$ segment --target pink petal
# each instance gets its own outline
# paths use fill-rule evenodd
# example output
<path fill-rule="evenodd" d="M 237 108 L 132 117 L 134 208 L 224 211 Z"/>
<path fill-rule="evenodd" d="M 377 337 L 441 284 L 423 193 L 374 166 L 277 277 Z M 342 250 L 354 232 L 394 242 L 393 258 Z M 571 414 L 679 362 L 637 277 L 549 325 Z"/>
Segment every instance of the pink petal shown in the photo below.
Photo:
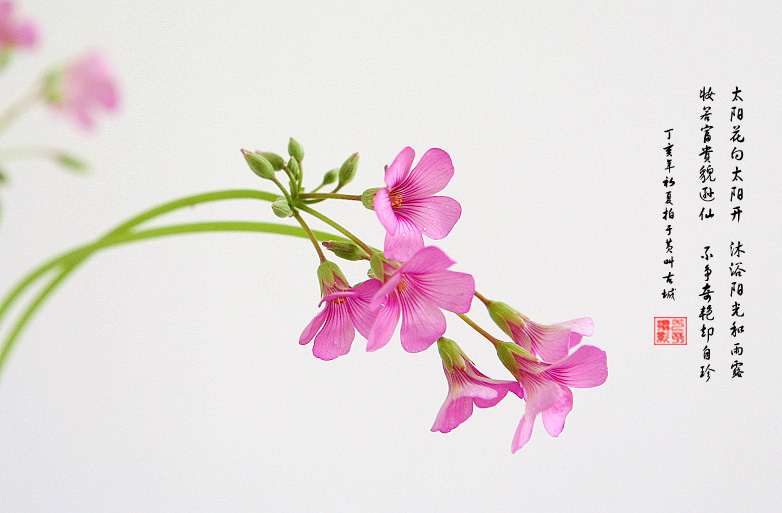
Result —
<path fill-rule="evenodd" d="M 374 351 L 381 348 L 387 344 L 390 339 L 399 320 L 400 314 L 400 307 L 399 302 L 395 299 L 390 299 L 378 312 L 374 323 L 367 338 L 367 351 Z"/>
<path fill-rule="evenodd" d="M 381 305 L 386 304 L 390 301 L 397 301 L 393 297 L 396 293 L 396 289 L 402 279 L 402 274 L 399 272 L 394 273 L 396 274 L 391 275 L 383 286 L 377 290 L 371 301 L 370 306 L 371 309 L 377 309 L 381 307 Z"/>
<path fill-rule="evenodd" d="M 326 309 L 317 314 L 309 324 L 305 328 L 300 336 L 299 344 L 305 345 L 309 343 L 320 329 L 324 323 L 326 319 Z"/>
<path fill-rule="evenodd" d="M 404 194 L 405 199 L 411 199 L 428 197 L 442 190 L 448 183 L 455 172 L 449 154 L 438 148 L 432 148 L 425 153 L 415 167 L 399 186 L 399 190 Z"/>
<path fill-rule="evenodd" d="M 415 155 L 414 150 L 408 146 L 403 149 L 397 156 L 392 163 L 386 170 L 385 175 L 385 182 L 388 188 L 392 189 L 402 182 L 409 172 Z"/>
<path fill-rule="evenodd" d="M 395 235 L 398 225 L 398 220 L 391 206 L 390 200 L 387 189 L 383 188 L 377 191 L 373 200 L 373 207 L 379 220 L 386 230 L 388 234 Z"/>
<path fill-rule="evenodd" d="M 354 327 L 349 315 L 345 304 L 339 305 L 333 304 L 326 308 L 327 316 L 322 329 L 315 338 L 313 346 L 313 354 L 317 357 L 324 360 L 330 360 L 348 353 L 355 335 Z"/>
<path fill-rule="evenodd" d="M 414 255 L 401 267 L 399 272 L 410 275 L 422 275 L 444 271 L 456 262 L 447 257 L 442 250 L 434 246 L 429 246 L 420 250 Z"/>
<path fill-rule="evenodd" d="M 475 291 L 475 284 L 474 279 L 470 274 L 451 271 L 444 271 L 430 274 L 410 275 L 409 280 L 423 295 L 435 303 L 439 307 L 457 313 L 463 314 L 469 311 Z"/>
<path fill-rule="evenodd" d="M 514 435 L 511 447 L 512 453 L 514 453 L 523 447 L 530 439 L 533 429 L 536 415 L 529 415 L 526 411 L 520 422 Z"/>
<path fill-rule="evenodd" d="M 543 425 L 550 436 L 557 437 L 563 430 L 566 418 L 568 414 L 572 409 L 573 403 L 573 398 L 572 393 L 568 387 L 560 387 L 561 393 L 559 400 L 548 408 L 542 411 L 542 415 Z"/>
<path fill-rule="evenodd" d="M 559 323 L 561 325 L 566 326 L 571 328 L 571 334 L 569 347 L 572 348 L 580 343 L 582 339 L 582 336 L 592 336 L 594 332 L 594 321 L 589 317 L 585 317 L 576 319 Z"/>
<path fill-rule="evenodd" d="M 357 295 L 347 301 L 347 305 L 349 313 L 355 327 L 363 337 L 367 338 L 377 316 L 377 312 L 370 309 L 369 305 L 372 298 L 381 285 L 380 280 L 372 279 L 364 282 L 352 289 Z"/>
<path fill-rule="evenodd" d="M 515 394 L 520 398 L 522 398 L 523 393 L 518 382 L 512 381 L 490 380 L 492 383 L 491 388 L 497 392 L 496 398 L 485 398 L 474 396 L 475 405 L 481 408 L 486 408 L 494 406 L 506 396 L 509 391 Z"/>
<path fill-rule="evenodd" d="M 398 222 L 397 229 L 393 235 L 388 232 L 386 234 L 384 246 L 384 253 L 387 258 L 399 261 L 404 261 L 411 257 L 419 250 L 424 247 L 422 233 L 416 225 L 407 219 L 400 216 L 395 217 Z"/>
<path fill-rule="evenodd" d="M 606 353 L 594 346 L 582 346 L 567 358 L 553 365 L 541 374 L 544 378 L 553 380 L 567 386 L 586 388 L 598 386 L 604 383 L 608 376 L 606 357 Z"/>
<path fill-rule="evenodd" d="M 529 338 L 529 347 L 517 341 L 523 347 L 529 349 L 543 360 L 547 362 L 557 362 L 567 357 L 571 338 L 571 330 L 565 326 L 559 325 L 541 325 L 531 321 L 525 321 L 525 328 L 521 328 L 515 324 L 510 325 L 511 332 L 515 335 L 517 331 L 526 331 L 525 335 Z"/>
<path fill-rule="evenodd" d="M 399 299 L 402 315 L 402 321 L 400 333 L 401 342 L 404 349 L 409 352 L 419 352 L 426 349 L 446 332 L 446 322 L 444 314 L 435 304 L 426 298 L 412 286 L 408 286 L 404 291 L 399 294 Z"/>
<path fill-rule="evenodd" d="M 473 411 L 473 401 L 468 397 L 461 397 L 453 398 L 449 395 L 439 411 L 431 430 L 433 432 L 439 431 L 443 433 L 448 433 L 470 417 Z"/>
<path fill-rule="evenodd" d="M 395 209 L 396 214 L 407 218 L 420 228 L 423 234 L 434 240 L 439 240 L 446 237 L 460 217 L 461 213 L 461 206 L 457 201 L 449 197 L 441 196 L 431 196 L 423 198 L 407 200 L 399 207 Z"/>

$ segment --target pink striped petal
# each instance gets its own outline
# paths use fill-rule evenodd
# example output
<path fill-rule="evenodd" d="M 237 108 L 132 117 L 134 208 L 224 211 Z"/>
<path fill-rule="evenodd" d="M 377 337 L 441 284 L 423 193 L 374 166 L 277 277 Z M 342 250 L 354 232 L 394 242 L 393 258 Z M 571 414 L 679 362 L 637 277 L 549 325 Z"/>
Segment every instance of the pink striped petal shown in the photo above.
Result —
<path fill-rule="evenodd" d="M 399 296 L 402 318 L 400 334 L 401 342 L 404 349 L 409 352 L 419 352 L 428 348 L 446 332 L 446 322 L 444 314 L 435 304 L 426 298 L 412 286 L 408 286 Z"/>
<path fill-rule="evenodd" d="M 606 353 L 594 346 L 582 346 L 567 358 L 553 365 L 541 374 L 544 378 L 553 380 L 567 386 L 586 388 L 598 386 L 605 382 L 608 374 L 607 368 Z"/>
<path fill-rule="evenodd" d="M 392 163 L 386 170 L 385 175 L 385 182 L 388 188 L 392 189 L 401 183 L 409 173 L 415 154 L 414 150 L 408 146 L 403 149 L 397 156 Z"/>
<path fill-rule="evenodd" d="M 386 305 L 391 301 L 397 301 L 394 297 L 397 287 L 402 279 L 402 275 L 400 272 L 396 272 L 378 290 L 373 297 L 370 303 L 370 308 L 374 310 Z"/>
<path fill-rule="evenodd" d="M 346 302 L 350 316 L 356 329 L 363 337 L 367 338 L 377 316 L 377 312 L 370 309 L 369 305 L 372 298 L 379 289 L 381 285 L 381 281 L 374 279 L 370 279 L 356 286 L 353 290 L 356 295 Z"/>
<path fill-rule="evenodd" d="M 373 325 L 367 338 L 367 351 L 374 351 L 379 349 L 386 345 L 390 339 L 398 323 L 400 316 L 400 307 L 399 302 L 395 299 L 391 299 L 378 311 L 377 316 Z"/>
<path fill-rule="evenodd" d="M 521 324 L 509 323 L 509 327 L 515 342 L 539 356 L 543 361 L 550 362 L 556 362 L 568 357 L 569 343 L 571 339 L 571 330 L 564 326 L 558 324 L 552 325 L 543 325 L 527 320 L 522 328 Z"/>
<path fill-rule="evenodd" d="M 373 207 L 379 220 L 386 230 L 388 234 L 392 235 L 395 234 L 399 223 L 395 214 L 391 206 L 390 200 L 387 189 L 382 188 L 376 192 L 373 201 Z"/>
<path fill-rule="evenodd" d="M 432 148 L 425 153 L 415 167 L 399 186 L 400 191 L 404 194 L 405 200 L 428 197 L 442 190 L 448 184 L 454 173 L 454 168 L 449 155 L 444 150 L 437 148 Z"/>
<path fill-rule="evenodd" d="M 439 307 L 453 312 L 463 314 L 469 311 L 475 291 L 475 284 L 474 279 L 470 274 L 451 271 L 444 271 L 430 274 L 411 275 L 409 279 L 422 294 L 433 302 Z"/>
<path fill-rule="evenodd" d="M 439 431 L 443 433 L 448 433 L 470 417 L 473 411 L 473 402 L 471 398 L 462 396 L 452 399 L 450 397 L 444 402 L 439 411 L 431 430 L 433 432 Z"/>
<path fill-rule="evenodd" d="M 542 412 L 542 418 L 544 427 L 550 436 L 557 437 L 563 430 L 566 418 L 568 414 L 572 409 L 573 405 L 573 395 L 569 388 L 565 387 L 560 387 L 561 394 L 558 401 Z"/>
<path fill-rule="evenodd" d="M 327 316 L 322 329 L 315 338 L 313 346 L 313 354 L 317 357 L 324 360 L 330 360 L 348 353 L 355 335 L 354 327 L 345 304 L 339 305 L 332 304 L 326 307 Z"/>
<path fill-rule="evenodd" d="M 387 231 L 384 244 L 384 253 L 387 258 L 399 261 L 404 261 L 408 259 L 424 246 L 422 234 L 418 227 L 412 221 L 400 216 L 396 216 L 397 223 L 397 228 L 394 235 Z"/>
<path fill-rule="evenodd" d="M 421 275 L 441 272 L 456 263 L 448 257 L 442 250 L 434 246 L 430 246 L 422 249 L 413 256 L 400 268 L 399 272 L 410 275 Z"/>
<path fill-rule="evenodd" d="M 559 323 L 560 324 L 571 328 L 571 334 L 569 347 L 572 348 L 580 343 L 583 336 L 592 336 L 594 332 L 594 321 L 589 317 L 585 317 Z"/>
<path fill-rule="evenodd" d="M 530 439 L 534 427 L 535 415 L 529 415 L 526 411 L 518 426 L 513 438 L 511 447 L 512 453 L 514 453 L 523 447 Z"/>
<path fill-rule="evenodd" d="M 432 196 L 424 198 L 405 200 L 403 204 L 395 209 L 395 213 L 408 219 L 421 229 L 422 233 L 432 239 L 437 240 L 445 238 L 450 232 L 461 215 L 461 206 L 456 200 L 445 196 Z"/>
<path fill-rule="evenodd" d="M 309 343 L 315 336 L 325 322 L 327 316 L 326 309 L 318 313 L 313 319 L 305 328 L 300 336 L 299 344 L 305 345 Z"/>

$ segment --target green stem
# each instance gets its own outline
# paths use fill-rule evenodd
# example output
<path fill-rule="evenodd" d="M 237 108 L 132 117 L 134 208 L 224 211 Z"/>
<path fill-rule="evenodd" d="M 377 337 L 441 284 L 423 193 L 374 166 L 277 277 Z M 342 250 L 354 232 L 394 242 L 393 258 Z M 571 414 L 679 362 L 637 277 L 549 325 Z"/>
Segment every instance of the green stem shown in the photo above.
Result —
<path fill-rule="evenodd" d="M 474 294 L 476 298 L 477 298 L 484 303 L 484 304 L 487 308 L 491 306 L 492 301 L 488 299 L 477 291 L 476 290 Z"/>
<path fill-rule="evenodd" d="M 312 231 L 302 218 L 298 212 L 294 211 L 293 215 L 307 234 L 314 246 L 318 255 L 320 262 L 322 263 L 326 261 L 326 258 L 321 248 Z"/>
<path fill-rule="evenodd" d="M 0 117 L 0 133 L 4 132 L 18 117 L 31 107 L 35 105 L 38 101 L 43 99 L 44 89 L 42 85 L 36 83 L 36 86 L 29 92 L 20 98 L 7 109 Z"/>
<path fill-rule="evenodd" d="M 501 341 L 490 334 L 465 315 L 463 314 L 457 314 L 461 319 L 492 343 L 495 347 Z"/>
<path fill-rule="evenodd" d="M 376 251 L 367 245 L 346 229 L 331 219 L 307 206 L 303 205 L 299 205 L 299 209 L 310 214 L 333 227 L 358 245 L 371 256 Z"/>
<path fill-rule="evenodd" d="M 302 228 L 274 223 L 242 222 L 203 222 L 155 228 L 133 233 L 118 233 L 107 236 L 92 244 L 87 245 L 70 252 L 60 258 L 46 264 L 31 276 L 38 277 L 59 263 L 63 264 L 63 268 L 59 275 L 43 289 L 27 308 L 12 329 L 0 352 L 0 373 L 7 357 L 25 326 L 45 300 L 68 275 L 91 255 L 101 249 L 130 242 L 173 235 L 209 232 L 230 232 L 237 231 L 271 233 L 307 238 L 311 236 L 319 240 L 331 240 L 335 238 L 344 240 L 344 238 L 320 231 L 312 231 L 308 233 Z"/>
<path fill-rule="evenodd" d="M 313 192 L 302 194 L 301 197 L 307 199 L 341 199 L 348 200 L 361 201 L 362 199 L 361 195 L 349 195 L 345 194 L 325 193 L 317 193 Z"/>

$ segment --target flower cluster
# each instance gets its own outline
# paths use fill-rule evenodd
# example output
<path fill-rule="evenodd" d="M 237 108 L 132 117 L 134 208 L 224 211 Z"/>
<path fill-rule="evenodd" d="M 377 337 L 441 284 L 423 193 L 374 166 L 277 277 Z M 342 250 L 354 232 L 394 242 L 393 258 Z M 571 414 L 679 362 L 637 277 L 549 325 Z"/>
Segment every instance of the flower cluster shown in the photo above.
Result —
<path fill-rule="evenodd" d="M 606 353 L 595 347 L 579 345 L 583 336 L 593 335 L 593 321 L 587 317 L 550 325 L 536 323 L 502 302 L 489 300 L 476 291 L 475 280 L 471 274 L 450 270 L 455 262 L 436 246 L 425 246 L 423 236 L 439 241 L 449 234 L 461 215 L 461 205 L 450 197 L 434 195 L 446 187 L 455 173 L 450 155 L 437 147 L 427 151 L 413 168 L 415 152 L 406 146 L 385 170 L 385 187 L 369 189 L 359 196 L 337 193 L 355 174 L 359 156 L 355 153 L 338 169 L 325 174 L 322 184 L 309 193 L 302 189 L 303 148 L 291 138 L 288 161 L 271 152 L 242 152 L 255 174 L 275 182 L 284 195 L 273 203 L 273 211 L 280 217 L 294 216 L 313 241 L 321 262 L 318 271 L 323 308 L 305 328 L 299 340 L 304 346 L 314 339 L 313 355 L 326 361 L 349 353 L 356 331 L 367 340 L 366 351 L 375 351 L 387 345 L 401 320 L 399 336 L 403 349 L 414 354 L 437 344 L 448 384 L 448 393 L 431 430 L 447 433 L 469 418 L 474 407 L 491 408 L 510 393 L 525 401 L 526 408 L 510 447 L 514 453 L 528 442 L 538 413 L 542 416 L 544 427 L 551 436 L 559 436 L 574 399 L 570 387 L 595 387 L 607 379 Z M 312 204 L 329 199 L 359 200 L 374 212 L 385 231 L 383 252 L 369 246 L 339 224 L 313 209 Z M 455 342 L 444 337 L 448 324 L 443 311 L 453 312 L 491 342 L 514 380 L 493 379 L 482 373 Z M 317 240 L 298 212 L 308 213 L 340 231 L 346 239 L 323 241 L 323 246 L 339 257 L 352 261 L 369 260 L 369 279 L 351 287 L 338 265 L 326 259 Z M 466 316 L 475 297 L 485 305 L 492 320 L 513 342 L 497 339 Z M 285 189 L 274 173 L 284 171 L 291 187 Z M 331 193 L 316 192 L 339 179 Z"/>

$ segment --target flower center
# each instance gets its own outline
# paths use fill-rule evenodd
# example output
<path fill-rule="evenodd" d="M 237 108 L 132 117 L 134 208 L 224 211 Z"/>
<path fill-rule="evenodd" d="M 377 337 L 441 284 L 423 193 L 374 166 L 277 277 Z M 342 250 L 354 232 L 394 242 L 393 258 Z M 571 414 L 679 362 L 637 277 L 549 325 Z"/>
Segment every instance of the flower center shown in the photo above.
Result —
<path fill-rule="evenodd" d="M 341 305 L 346 303 L 346 297 L 342 296 L 338 297 L 337 297 L 332 300 L 334 305 Z"/>
<path fill-rule="evenodd" d="M 391 198 L 391 206 L 394 207 L 400 207 L 402 204 L 402 194 L 400 193 L 396 193 L 398 194 L 394 194 Z"/>
<path fill-rule="evenodd" d="M 397 291 L 401 293 L 402 292 L 405 290 L 407 286 L 405 282 L 404 281 L 400 281 L 400 282 L 397 286 Z"/>

